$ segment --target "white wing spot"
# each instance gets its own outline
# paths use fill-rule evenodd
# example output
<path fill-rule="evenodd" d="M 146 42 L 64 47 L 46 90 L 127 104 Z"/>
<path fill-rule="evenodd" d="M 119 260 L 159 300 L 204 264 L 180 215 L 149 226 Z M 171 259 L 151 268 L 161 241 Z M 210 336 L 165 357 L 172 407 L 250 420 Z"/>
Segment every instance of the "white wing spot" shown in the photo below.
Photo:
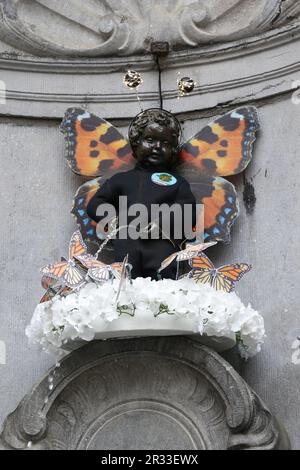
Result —
<path fill-rule="evenodd" d="M 234 111 L 234 112 L 231 113 L 231 117 L 234 118 L 242 120 L 244 119 L 244 116 Z"/>
<path fill-rule="evenodd" d="M 90 116 L 92 115 L 88 112 L 86 112 L 83 114 L 78 116 L 78 120 L 80 121 L 84 119 L 92 117 Z"/>

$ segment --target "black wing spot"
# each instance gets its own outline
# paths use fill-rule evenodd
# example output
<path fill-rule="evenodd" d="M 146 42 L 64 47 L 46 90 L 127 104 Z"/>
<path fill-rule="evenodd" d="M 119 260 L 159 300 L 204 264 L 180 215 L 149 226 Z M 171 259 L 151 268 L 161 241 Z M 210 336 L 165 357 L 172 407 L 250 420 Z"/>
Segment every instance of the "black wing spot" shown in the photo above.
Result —
<path fill-rule="evenodd" d="M 229 115 L 227 115 L 223 117 L 217 122 L 227 131 L 234 131 L 238 129 L 240 125 L 240 119 L 238 118 L 234 118 Z"/>
<path fill-rule="evenodd" d="M 210 159 L 203 159 L 202 163 L 204 167 L 208 172 L 212 172 L 217 170 L 217 166 L 215 161 Z"/>
<path fill-rule="evenodd" d="M 109 127 L 111 128 L 108 128 L 105 134 L 101 136 L 99 140 L 105 144 L 108 145 L 112 143 L 120 140 L 120 135 L 118 131 L 113 127 Z"/>
<path fill-rule="evenodd" d="M 114 162 L 112 159 L 105 159 L 107 160 L 102 160 L 99 164 L 98 168 L 100 173 L 105 172 L 111 168 L 113 166 Z"/>
<path fill-rule="evenodd" d="M 227 151 L 221 150 L 217 152 L 217 155 L 220 157 L 226 157 L 227 155 Z"/>
<path fill-rule="evenodd" d="M 127 155 L 131 152 L 131 148 L 129 144 L 128 144 L 123 147 L 117 150 L 117 156 L 121 158 L 125 157 Z"/>
<path fill-rule="evenodd" d="M 190 144 L 186 144 L 185 147 L 185 151 L 191 155 L 195 158 L 199 155 L 199 148 L 194 146 Z"/>
<path fill-rule="evenodd" d="M 88 118 L 82 119 L 81 124 L 82 129 L 88 132 L 91 132 L 96 130 L 96 128 L 100 126 L 103 122 L 101 119 L 96 116 L 93 116 L 92 114 L 92 116 Z"/>
<path fill-rule="evenodd" d="M 228 146 L 228 141 L 226 140 L 222 140 L 220 143 L 221 146 L 225 148 L 229 147 Z"/>
<path fill-rule="evenodd" d="M 99 156 L 100 152 L 96 150 L 90 152 L 90 157 L 95 158 L 97 158 Z"/>
<path fill-rule="evenodd" d="M 218 135 L 214 133 L 210 127 L 208 125 L 207 127 L 203 129 L 203 131 L 199 134 L 200 139 L 210 144 L 216 143 L 219 139 Z"/>
<path fill-rule="evenodd" d="M 90 147 L 93 148 L 97 147 L 98 146 L 98 142 L 96 140 L 92 140 L 90 143 Z"/>

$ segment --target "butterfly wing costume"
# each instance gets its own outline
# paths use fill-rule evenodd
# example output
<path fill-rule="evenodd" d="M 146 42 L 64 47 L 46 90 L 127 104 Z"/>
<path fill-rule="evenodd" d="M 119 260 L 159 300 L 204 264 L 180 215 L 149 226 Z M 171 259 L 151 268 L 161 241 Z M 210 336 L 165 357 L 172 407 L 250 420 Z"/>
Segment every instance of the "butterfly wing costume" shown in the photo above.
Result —
<path fill-rule="evenodd" d="M 232 111 L 213 121 L 181 146 L 179 153 L 179 164 L 171 175 L 176 181 L 173 186 L 164 186 L 164 181 L 157 181 L 153 185 L 154 197 L 149 193 L 147 176 L 137 168 L 128 140 L 124 138 L 116 128 L 106 121 L 82 109 L 68 109 L 60 127 L 65 136 L 67 149 L 66 158 L 72 171 L 91 180 L 79 188 L 75 197 L 72 210 L 85 240 L 99 242 L 96 231 L 97 223 L 95 213 L 97 194 L 105 197 L 99 200 L 110 202 L 118 195 L 118 189 L 127 180 L 133 199 L 127 204 L 134 203 L 134 190 L 142 188 L 145 205 L 149 196 L 149 202 L 166 199 L 170 203 L 176 188 L 175 203 L 180 192 L 179 203 L 191 203 L 204 204 L 204 242 L 218 241 L 229 242 L 231 226 L 239 215 L 239 205 L 234 185 L 222 177 L 240 174 L 251 161 L 253 145 L 259 125 L 256 107 L 246 106 Z M 115 261 L 122 261 L 126 252 L 131 251 L 130 263 L 134 265 L 139 262 L 140 252 L 135 254 L 136 244 L 129 240 L 125 240 Z M 161 256 L 154 260 L 158 268 L 162 260 L 178 251 L 178 246 L 173 246 L 166 240 L 161 240 Z M 149 250 L 149 257 L 143 260 L 144 266 L 156 257 L 157 247 L 156 240 L 143 240 L 142 249 Z M 160 198 L 161 191 L 165 191 L 164 195 Z"/>

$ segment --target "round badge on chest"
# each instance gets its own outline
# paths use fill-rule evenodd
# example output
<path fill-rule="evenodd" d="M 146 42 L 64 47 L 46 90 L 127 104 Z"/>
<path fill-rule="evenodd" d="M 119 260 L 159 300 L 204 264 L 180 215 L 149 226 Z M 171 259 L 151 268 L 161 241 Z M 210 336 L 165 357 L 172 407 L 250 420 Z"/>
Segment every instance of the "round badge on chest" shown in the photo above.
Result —
<path fill-rule="evenodd" d="M 177 180 L 174 176 L 168 173 L 164 172 L 160 173 L 156 173 L 152 174 L 151 179 L 153 183 L 163 186 L 171 186 L 175 184 L 176 184 Z"/>

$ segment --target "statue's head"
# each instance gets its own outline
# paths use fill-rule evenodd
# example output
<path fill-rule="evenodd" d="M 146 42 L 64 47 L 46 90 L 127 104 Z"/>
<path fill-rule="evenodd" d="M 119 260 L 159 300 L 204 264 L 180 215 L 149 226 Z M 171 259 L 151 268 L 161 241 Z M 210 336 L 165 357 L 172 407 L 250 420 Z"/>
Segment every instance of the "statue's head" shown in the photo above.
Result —
<path fill-rule="evenodd" d="M 153 108 L 144 111 L 136 116 L 132 122 L 129 129 L 129 138 L 134 156 L 141 165 L 155 169 L 167 169 L 176 165 L 178 158 L 178 149 L 181 136 L 181 127 L 179 121 L 170 113 L 164 110 Z"/>

